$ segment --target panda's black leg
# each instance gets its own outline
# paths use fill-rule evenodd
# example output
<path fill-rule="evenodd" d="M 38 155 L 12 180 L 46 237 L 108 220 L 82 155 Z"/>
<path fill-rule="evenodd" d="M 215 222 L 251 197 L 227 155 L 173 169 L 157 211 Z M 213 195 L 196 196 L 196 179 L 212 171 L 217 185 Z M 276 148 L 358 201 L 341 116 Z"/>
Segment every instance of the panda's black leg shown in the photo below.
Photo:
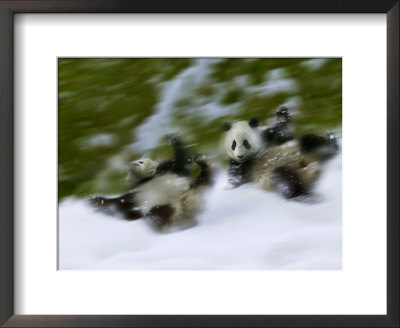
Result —
<path fill-rule="evenodd" d="M 134 220 L 139 219 L 143 217 L 143 215 L 137 204 L 134 199 L 134 196 L 135 192 L 129 192 L 119 197 L 116 203 L 116 206 L 119 212 L 123 214 L 126 219 L 130 220 Z"/>
<path fill-rule="evenodd" d="M 188 148 L 182 141 L 179 137 L 173 135 L 171 142 L 174 149 L 174 160 L 173 158 L 174 164 L 173 173 L 183 176 L 189 176 L 191 172 L 193 164 L 192 159 L 192 155 L 189 151 Z"/>
<path fill-rule="evenodd" d="M 230 185 L 234 188 L 235 188 L 241 185 L 243 180 L 243 176 L 239 165 L 231 160 L 230 165 L 228 171 L 228 178 Z"/>
<path fill-rule="evenodd" d="M 172 160 L 169 160 L 161 162 L 158 166 L 156 172 L 157 175 L 161 175 L 169 172 L 173 172 L 173 171 L 175 167 L 175 162 L 172 158 Z"/>
<path fill-rule="evenodd" d="M 125 219 L 132 220 L 138 219 L 143 217 L 142 213 L 135 203 L 134 200 L 134 192 L 131 191 L 122 195 L 118 197 L 109 198 L 101 196 L 92 196 L 89 200 L 96 210 L 98 210 L 109 215 L 122 214 Z"/>
<path fill-rule="evenodd" d="M 274 127 L 266 129 L 262 133 L 262 138 L 265 143 L 268 144 L 273 142 L 275 138 L 276 134 L 275 128 Z"/>
<path fill-rule="evenodd" d="M 274 169 L 271 175 L 271 181 L 275 188 L 280 194 L 286 198 L 293 198 L 302 195 L 306 194 L 306 189 L 302 182 L 295 172 L 290 169 L 286 167 L 279 167 Z"/>
<path fill-rule="evenodd" d="M 253 163 L 253 159 L 249 159 L 243 163 L 239 163 L 232 160 L 231 160 L 228 172 L 228 179 L 231 186 L 235 188 L 240 186 L 251 181 L 250 172 L 251 174 Z"/>
<path fill-rule="evenodd" d="M 213 180 L 213 173 L 211 168 L 209 164 L 207 163 L 206 158 L 204 155 L 196 155 L 194 160 L 196 163 L 200 168 L 200 172 L 191 184 L 190 187 L 192 189 L 202 186 L 208 186 L 212 184 Z"/>
<path fill-rule="evenodd" d="M 300 148 L 303 153 L 309 153 L 315 155 L 319 160 L 323 160 L 328 159 L 338 153 L 339 147 L 336 138 L 333 134 L 330 133 L 326 136 L 321 136 L 314 134 L 309 134 L 303 135 L 300 139 Z"/>
<path fill-rule="evenodd" d="M 315 150 L 323 145 L 325 140 L 324 138 L 315 134 L 307 134 L 300 137 L 300 147 L 301 151 L 306 153 L 315 151 Z"/>
<path fill-rule="evenodd" d="M 175 211 L 173 207 L 170 205 L 159 205 L 154 207 L 153 207 L 146 216 L 146 219 L 155 230 L 160 231 L 166 226 L 170 224 L 171 223 L 171 219 Z"/>
<path fill-rule="evenodd" d="M 92 196 L 88 199 L 90 203 L 94 206 L 95 209 L 108 214 L 112 212 L 114 204 L 114 198 L 109 198 L 97 195 L 93 196 Z"/>
<path fill-rule="evenodd" d="M 262 138 L 264 142 L 268 145 L 280 145 L 286 142 L 294 139 L 294 137 L 292 133 L 291 134 L 290 126 L 288 122 L 281 122 L 283 123 L 279 123 L 273 127 L 267 129 L 262 132 Z"/>
<path fill-rule="evenodd" d="M 189 176 L 191 172 L 192 166 L 192 160 L 191 155 L 186 145 L 182 141 L 179 136 L 173 134 L 165 136 L 167 142 L 171 144 L 174 150 L 174 157 L 170 160 L 165 161 L 160 164 L 157 169 L 157 174 L 163 174 L 169 172 L 177 174 L 181 176 Z"/>

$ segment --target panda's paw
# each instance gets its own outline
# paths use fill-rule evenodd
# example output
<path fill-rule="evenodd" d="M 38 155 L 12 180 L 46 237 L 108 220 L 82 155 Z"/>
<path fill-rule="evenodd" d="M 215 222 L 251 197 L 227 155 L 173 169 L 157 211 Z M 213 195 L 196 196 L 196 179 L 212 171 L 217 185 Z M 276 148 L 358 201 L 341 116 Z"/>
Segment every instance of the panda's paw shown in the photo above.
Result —
<path fill-rule="evenodd" d="M 96 195 L 94 195 L 88 198 L 89 203 L 93 206 L 93 208 L 97 211 L 103 211 L 101 212 L 109 213 L 110 211 L 108 204 L 108 199 L 104 197 Z"/>
<path fill-rule="evenodd" d="M 230 176 L 228 179 L 228 183 L 227 190 L 234 189 L 240 186 L 244 183 L 241 178 L 240 176 Z"/>
<path fill-rule="evenodd" d="M 94 195 L 90 197 L 89 196 L 88 200 L 92 205 L 96 206 L 96 207 L 100 205 L 103 199 L 103 197 L 95 195 Z"/>
<path fill-rule="evenodd" d="M 168 134 L 164 136 L 164 138 L 165 142 L 169 144 L 173 144 L 177 143 L 181 141 L 181 139 L 179 135 L 175 133 L 170 133 L 172 134 Z"/>

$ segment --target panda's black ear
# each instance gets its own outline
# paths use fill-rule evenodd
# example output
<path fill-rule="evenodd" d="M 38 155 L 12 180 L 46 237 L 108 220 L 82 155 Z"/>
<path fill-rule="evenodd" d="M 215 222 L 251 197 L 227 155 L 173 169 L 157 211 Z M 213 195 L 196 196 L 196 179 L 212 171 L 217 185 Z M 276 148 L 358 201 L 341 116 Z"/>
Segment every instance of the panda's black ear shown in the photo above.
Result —
<path fill-rule="evenodd" d="M 233 124 L 229 123 L 225 122 L 227 123 L 223 123 L 221 128 L 222 128 L 223 131 L 229 131 L 231 129 L 232 125 Z"/>
<path fill-rule="evenodd" d="M 259 119 L 254 117 L 250 119 L 249 122 L 248 121 L 250 127 L 255 128 L 257 127 L 259 122 L 258 120 Z"/>

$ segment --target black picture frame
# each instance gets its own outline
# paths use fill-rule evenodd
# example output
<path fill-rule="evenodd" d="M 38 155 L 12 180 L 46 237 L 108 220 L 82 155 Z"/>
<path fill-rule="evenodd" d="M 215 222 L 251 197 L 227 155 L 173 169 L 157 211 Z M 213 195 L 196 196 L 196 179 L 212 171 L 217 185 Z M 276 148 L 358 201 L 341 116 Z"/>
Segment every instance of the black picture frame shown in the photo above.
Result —
<path fill-rule="evenodd" d="M 53 0 L 0 0 L 0 214 L 0 323 L 5 327 L 159 327 L 196 327 L 200 326 L 213 327 L 394 327 L 399 327 L 399 147 L 399 0 L 208 0 L 195 1 L 179 0 Z M 387 315 L 254 315 L 250 316 L 202 315 L 189 316 L 183 315 L 14 315 L 14 298 L 13 294 L 14 274 L 13 263 L 14 175 L 14 139 L 13 82 L 13 15 L 18 13 L 384 13 L 387 17 L 387 249 Z"/>

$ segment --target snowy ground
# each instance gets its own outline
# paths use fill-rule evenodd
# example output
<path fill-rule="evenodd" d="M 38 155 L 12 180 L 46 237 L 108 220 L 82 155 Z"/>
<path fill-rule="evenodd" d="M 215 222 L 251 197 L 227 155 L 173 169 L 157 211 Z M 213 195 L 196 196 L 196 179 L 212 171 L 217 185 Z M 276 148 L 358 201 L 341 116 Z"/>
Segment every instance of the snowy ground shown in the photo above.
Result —
<path fill-rule="evenodd" d="M 342 205 L 341 154 L 325 164 L 322 176 L 314 188 L 319 200 L 312 204 L 285 200 L 273 193 L 259 190 L 253 185 L 248 184 L 233 190 L 227 190 L 226 174 L 218 173 L 216 183 L 206 197 L 206 209 L 198 218 L 198 225 L 186 230 L 165 234 L 157 234 L 142 220 L 132 222 L 94 212 L 83 200 L 69 199 L 60 203 L 59 218 L 59 269 L 243 269 L 341 269 L 342 249 L 342 232 L 341 217 Z"/>

